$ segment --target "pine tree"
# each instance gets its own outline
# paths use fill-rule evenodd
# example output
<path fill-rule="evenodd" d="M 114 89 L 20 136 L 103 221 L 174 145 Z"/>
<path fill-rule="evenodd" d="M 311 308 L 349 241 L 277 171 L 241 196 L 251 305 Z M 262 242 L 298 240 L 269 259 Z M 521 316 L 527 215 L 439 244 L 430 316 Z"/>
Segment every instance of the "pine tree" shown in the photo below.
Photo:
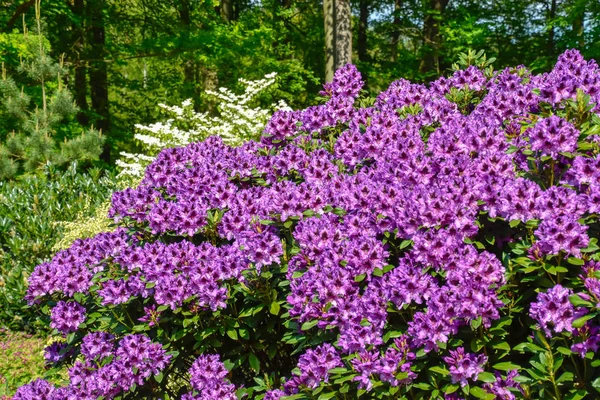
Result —
<path fill-rule="evenodd" d="M 0 143 L 0 179 L 10 179 L 21 173 L 33 172 L 48 163 L 61 165 L 76 161 L 86 163 L 96 160 L 100 155 L 104 138 L 100 132 L 93 129 L 84 129 L 76 123 L 73 129 L 65 134 L 57 135 L 57 131 L 74 117 L 78 110 L 71 94 L 63 82 L 66 72 L 62 62 L 54 61 L 49 54 L 49 46 L 43 34 L 40 10 L 40 0 L 36 0 L 35 7 L 36 21 L 35 34 L 30 33 L 24 23 L 21 41 L 24 46 L 34 46 L 29 57 L 22 59 L 16 71 L 20 77 L 34 84 L 27 91 L 8 74 L 6 66 L 2 63 L 2 75 L 0 81 L 0 104 L 7 115 L 15 121 L 15 129 L 5 136 L 4 143 Z M 35 97 L 28 95 L 27 92 L 36 93 Z"/>

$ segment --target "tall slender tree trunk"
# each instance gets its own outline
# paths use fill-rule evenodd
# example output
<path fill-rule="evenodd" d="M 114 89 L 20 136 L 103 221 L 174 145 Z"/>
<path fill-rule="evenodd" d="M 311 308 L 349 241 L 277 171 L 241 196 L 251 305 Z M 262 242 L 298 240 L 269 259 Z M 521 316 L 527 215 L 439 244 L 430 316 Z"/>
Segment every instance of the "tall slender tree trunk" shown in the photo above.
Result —
<path fill-rule="evenodd" d="M 368 61 L 367 44 L 367 35 L 369 12 L 369 0 L 360 0 L 359 5 L 360 14 L 359 12 L 358 38 L 358 57 L 360 61 L 364 62 Z"/>
<path fill-rule="evenodd" d="M 548 22 L 550 26 L 548 33 L 548 54 L 551 58 L 555 53 L 555 37 L 554 20 L 556 16 L 557 0 L 551 0 L 549 12 L 548 17 Z"/>
<path fill-rule="evenodd" d="M 108 89 L 108 71 L 107 64 L 104 59 L 105 55 L 105 29 L 103 15 L 105 0 L 87 1 L 87 8 L 90 27 L 90 48 L 92 59 L 89 71 L 92 108 L 98 116 L 95 123 L 96 127 L 107 135 L 110 127 Z M 107 140 L 100 158 L 108 163 L 110 160 L 110 145 Z"/>
<path fill-rule="evenodd" d="M 581 49 L 585 48 L 584 33 L 584 28 L 585 6 L 585 2 L 581 2 L 581 5 L 576 3 L 575 15 L 574 15 L 572 24 L 573 36 L 575 40 L 576 45 Z"/>
<path fill-rule="evenodd" d="M 398 43 L 400 34 L 401 22 L 400 14 L 402 6 L 402 0 L 395 0 L 394 3 L 393 26 L 392 38 L 391 47 L 391 57 L 393 62 L 397 62 L 398 58 Z"/>
<path fill-rule="evenodd" d="M 326 81 L 332 81 L 335 70 L 346 64 L 351 62 L 352 48 L 351 11 L 349 0 L 323 0 L 324 16 L 325 40 L 326 53 L 325 55 L 326 61 Z"/>
<path fill-rule="evenodd" d="M 327 82 L 332 81 L 335 70 L 335 0 L 323 0 L 324 23 L 325 43 L 325 77 Z"/>
<path fill-rule="evenodd" d="M 335 17 L 336 35 L 335 54 L 336 52 L 335 68 L 337 69 L 351 62 L 352 52 L 352 38 L 351 15 L 351 11 L 350 0 L 336 0 L 335 4 L 336 8 Z"/>
<path fill-rule="evenodd" d="M 220 0 L 220 14 L 223 20 L 228 23 L 234 20 L 234 13 L 233 0 Z"/>
<path fill-rule="evenodd" d="M 434 71 L 439 75 L 440 69 L 439 51 L 441 44 L 442 38 L 441 38 L 439 25 L 443 16 L 444 12 L 449 0 L 429 0 L 429 8 L 426 13 L 424 21 L 424 44 L 425 52 L 420 67 L 420 71 L 424 73 Z"/>
<path fill-rule="evenodd" d="M 83 125 L 87 125 L 89 121 L 87 113 L 89 109 L 87 99 L 87 69 L 85 65 L 81 60 L 85 50 L 84 20 L 85 6 L 84 0 L 75 0 L 73 10 L 76 20 L 73 25 L 72 30 L 73 34 L 72 41 L 74 43 L 73 48 L 72 60 L 75 66 L 74 71 L 74 90 L 75 100 L 80 110 L 77 115 L 78 122 Z"/>
<path fill-rule="evenodd" d="M 184 85 L 189 86 L 193 86 L 196 80 L 195 67 L 193 60 L 188 59 L 184 61 Z M 179 18 L 181 22 L 185 27 L 185 29 L 190 29 L 191 21 L 190 9 L 190 5 L 188 0 L 181 0 L 179 8 Z"/>

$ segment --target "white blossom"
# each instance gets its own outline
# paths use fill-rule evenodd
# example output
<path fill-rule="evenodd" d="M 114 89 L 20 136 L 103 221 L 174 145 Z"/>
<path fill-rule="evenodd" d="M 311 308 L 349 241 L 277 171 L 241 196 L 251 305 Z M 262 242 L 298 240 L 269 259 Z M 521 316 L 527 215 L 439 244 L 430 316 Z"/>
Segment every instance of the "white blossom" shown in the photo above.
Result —
<path fill-rule="evenodd" d="M 245 141 L 259 138 L 261 133 L 273 112 L 279 110 L 292 110 L 282 99 L 265 109 L 251 106 L 257 95 L 275 83 L 277 73 L 273 72 L 258 80 L 247 80 L 240 77 L 239 81 L 244 87 L 243 93 L 237 94 L 227 88 L 222 87 L 215 91 L 207 90 L 206 92 L 217 104 L 218 115 L 212 115 L 208 112 L 198 113 L 194 111 L 192 99 L 185 99 L 180 106 L 171 106 L 164 104 L 158 104 L 170 116 L 166 121 L 145 125 L 139 124 L 135 125 L 137 132 L 134 136 L 144 153 L 136 154 L 121 152 L 122 159 L 117 161 L 121 177 L 142 177 L 146 166 L 151 163 L 159 152 L 166 148 L 184 146 L 192 142 L 202 140 L 212 135 L 218 135 L 229 145 L 239 145 Z"/>

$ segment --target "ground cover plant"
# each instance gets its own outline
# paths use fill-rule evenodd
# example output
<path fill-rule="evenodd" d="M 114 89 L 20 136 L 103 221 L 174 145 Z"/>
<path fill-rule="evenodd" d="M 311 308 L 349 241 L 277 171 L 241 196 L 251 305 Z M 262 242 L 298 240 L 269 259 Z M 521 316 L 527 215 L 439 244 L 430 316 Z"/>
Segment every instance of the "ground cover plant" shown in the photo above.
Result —
<path fill-rule="evenodd" d="M 216 138 L 161 152 L 147 169 L 140 185 L 114 194 L 110 214 L 121 227 L 78 242 L 37 267 L 30 278 L 27 299 L 51 317 L 51 326 L 66 337 L 65 343 L 48 349 L 48 359 L 70 366 L 70 384 L 58 388 L 41 379 L 19 388 L 14 399 L 54 398 L 311 399 L 397 398 L 574 399 L 597 396 L 600 385 L 598 307 L 600 300 L 600 265 L 597 242 L 600 199 L 599 117 L 600 69 L 594 61 L 585 61 L 576 50 L 562 54 L 552 72 L 535 76 L 521 66 L 498 71 L 470 66 L 424 86 L 400 79 L 375 98 L 363 97 L 361 76 L 353 65 L 344 66 L 323 89 L 324 103 L 299 111 L 279 111 L 271 118 L 259 142 L 249 142 L 233 149 Z"/>
<path fill-rule="evenodd" d="M 66 371 L 48 370 L 44 367 L 45 362 L 44 355 L 44 349 L 48 344 L 46 339 L 45 339 L 21 332 L 13 332 L 0 328 L 0 399 L 9 399 L 19 387 L 37 378 L 50 376 L 52 382 L 59 383 L 66 378 Z"/>

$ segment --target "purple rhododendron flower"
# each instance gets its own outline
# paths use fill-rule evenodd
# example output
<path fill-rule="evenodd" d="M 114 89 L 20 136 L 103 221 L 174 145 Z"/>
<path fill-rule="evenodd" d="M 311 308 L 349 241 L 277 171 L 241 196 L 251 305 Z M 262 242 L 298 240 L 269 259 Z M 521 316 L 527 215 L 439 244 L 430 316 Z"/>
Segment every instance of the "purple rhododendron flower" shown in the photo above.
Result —
<path fill-rule="evenodd" d="M 517 389 L 523 395 L 523 390 L 518 382 L 513 379 L 518 376 L 518 372 L 515 370 L 509 370 L 507 374 L 506 378 L 502 378 L 502 376 L 496 371 L 496 381 L 491 383 L 487 383 L 483 386 L 488 392 L 495 395 L 497 399 L 512 400 L 517 398 L 513 391 L 509 390 L 512 388 Z"/>
<path fill-rule="evenodd" d="M 235 386 L 225 379 L 228 374 L 227 370 L 221 361 L 219 355 L 214 354 L 210 355 L 202 355 L 195 361 L 190 370 L 191 380 L 192 387 L 200 393 L 198 395 L 188 394 L 184 398 L 189 400 L 196 399 L 214 399 L 233 400 L 237 399 L 235 392 Z"/>
<path fill-rule="evenodd" d="M 443 358 L 449 367 L 450 374 L 453 383 L 459 383 L 463 387 L 467 385 L 469 379 L 476 380 L 479 374 L 484 371 L 483 366 L 487 361 L 487 357 L 481 354 L 479 355 L 465 353 L 463 347 L 459 347 L 455 350 L 450 350 L 450 355 Z"/>
<path fill-rule="evenodd" d="M 41 379 L 37 379 L 34 381 L 26 385 L 19 387 L 16 392 L 12 399 L 17 400 L 50 400 L 54 399 L 54 394 L 56 390 L 52 384 L 45 380 Z"/>
<path fill-rule="evenodd" d="M 114 344 L 114 335 L 104 332 L 92 332 L 83 338 L 80 351 L 82 355 L 89 359 L 101 359 L 109 356 L 113 354 Z"/>
<path fill-rule="evenodd" d="M 571 290 L 560 285 L 556 285 L 544 293 L 538 293 L 537 301 L 531 304 L 530 311 L 530 315 L 539 325 L 547 337 L 552 337 L 552 331 L 559 333 L 564 331 L 571 332 L 573 331 L 572 323 L 575 318 L 575 309 L 569 300 L 569 296 L 573 294 Z"/>
<path fill-rule="evenodd" d="M 85 308 L 76 302 L 71 302 L 59 301 L 51 311 L 51 327 L 56 329 L 60 332 L 64 334 L 71 332 L 74 332 L 78 329 L 79 325 L 85 321 Z"/>
<path fill-rule="evenodd" d="M 313 389 L 319 386 L 321 382 L 328 382 L 329 375 L 328 371 L 333 368 L 342 366 L 341 359 L 336 350 L 331 344 L 326 343 L 313 349 L 309 349 L 299 358 L 298 367 L 300 370 L 300 376 L 295 376 L 284 385 L 285 391 L 289 394 L 298 392 L 298 386 L 305 386 Z"/>

